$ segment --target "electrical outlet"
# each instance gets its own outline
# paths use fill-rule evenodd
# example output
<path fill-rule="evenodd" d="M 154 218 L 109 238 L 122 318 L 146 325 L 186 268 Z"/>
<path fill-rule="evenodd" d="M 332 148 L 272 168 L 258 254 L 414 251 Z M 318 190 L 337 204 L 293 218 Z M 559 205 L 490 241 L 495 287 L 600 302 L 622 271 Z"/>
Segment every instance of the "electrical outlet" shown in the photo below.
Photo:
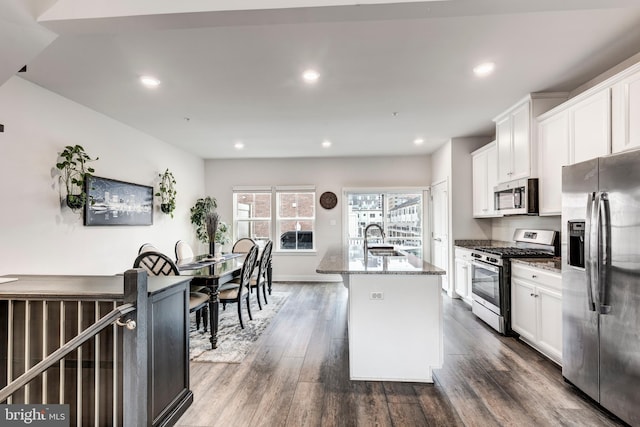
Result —
<path fill-rule="evenodd" d="M 384 295 L 383 292 L 371 292 L 370 295 L 370 299 L 373 300 L 382 300 L 384 299 Z"/>

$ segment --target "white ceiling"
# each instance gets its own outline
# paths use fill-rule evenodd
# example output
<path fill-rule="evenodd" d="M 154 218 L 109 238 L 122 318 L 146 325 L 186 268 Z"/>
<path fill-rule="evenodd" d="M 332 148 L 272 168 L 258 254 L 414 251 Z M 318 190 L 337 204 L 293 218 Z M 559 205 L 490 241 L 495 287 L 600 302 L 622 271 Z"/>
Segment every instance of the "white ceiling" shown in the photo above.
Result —
<path fill-rule="evenodd" d="M 203 158 L 245 158 L 427 154 L 450 138 L 494 134 L 491 119 L 530 92 L 571 90 L 640 51 L 640 2 L 634 0 L 452 0 L 444 1 L 283 9 L 151 14 L 87 19 L 65 19 L 51 14 L 42 24 L 60 36 L 28 64 L 28 71 L 19 76 Z M 496 72 L 483 80 L 473 75 L 472 68 L 485 59 L 496 62 Z M 162 81 L 161 87 L 151 91 L 138 85 L 139 75 L 152 73 Z M 304 85 L 299 75 L 310 66 L 322 73 L 315 86 Z M 420 148 L 412 143 L 418 136 L 426 141 Z M 327 150 L 320 146 L 325 138 L 334 144 Z M 243 151 L 232 148 L 237 140 L 245 144 Z"/>

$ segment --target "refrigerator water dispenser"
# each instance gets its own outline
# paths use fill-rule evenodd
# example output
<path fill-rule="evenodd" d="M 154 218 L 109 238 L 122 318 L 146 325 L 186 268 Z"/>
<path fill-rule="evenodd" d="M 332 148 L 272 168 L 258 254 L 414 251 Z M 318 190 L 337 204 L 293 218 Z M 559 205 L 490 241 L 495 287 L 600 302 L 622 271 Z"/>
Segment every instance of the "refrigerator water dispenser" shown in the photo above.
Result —
<path fill-rule="evenodd" d="M 584 243 L 585 235 L 585 221 L 568 221 L 568 256 L 569 254 L 568 264 L 572 266 L 583 268 L 585 267 Z"/>

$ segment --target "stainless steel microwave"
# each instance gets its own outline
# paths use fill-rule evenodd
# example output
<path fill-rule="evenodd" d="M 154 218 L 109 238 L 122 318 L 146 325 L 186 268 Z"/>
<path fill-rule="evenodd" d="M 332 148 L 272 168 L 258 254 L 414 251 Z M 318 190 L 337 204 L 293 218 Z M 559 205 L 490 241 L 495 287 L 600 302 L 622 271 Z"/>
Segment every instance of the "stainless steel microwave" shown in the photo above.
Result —
<path fill-rule="evenodd" d="M 537 215 L 539 211 L 538 202 L 538 178 L 531 178 L 512 181 L 494 186 L 494 206 L 496 211 L 504 215 Z"/>

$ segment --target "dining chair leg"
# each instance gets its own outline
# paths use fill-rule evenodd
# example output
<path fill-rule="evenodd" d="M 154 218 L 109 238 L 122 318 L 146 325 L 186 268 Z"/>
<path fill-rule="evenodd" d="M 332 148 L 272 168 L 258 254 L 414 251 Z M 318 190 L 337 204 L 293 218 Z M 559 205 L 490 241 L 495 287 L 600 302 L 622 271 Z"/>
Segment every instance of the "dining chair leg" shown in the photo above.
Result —
<path fill-rule="evenodd" d="M 196 310 L 195 314 L 196 320 L 196 330 L 199 330 L 200 326 L 200 317 L 201 313 L 200 310 Z"/>
<path fill-rule="evenodd" d="M 202 315 L 203 331 L 206 332 L 207 332 L 208 328 L 208 310 L 207 306 L 205 306 L 201 309 Z"/>
<path fill-rule="evenodd" d="M 267 299 L 266 284 L 266 280 L 262 285 L 262 293 L 264 300 L 265 305 L 269 304 L 268 303 Z"/>
<path fill-rule="evenodd" d="M 258 286 L 256 286 L 256 299 L 258 303 L 259 309 L 262 310 L 262 306 L 260 298 L 260 287 Z"/>
<path fill-rule="evenodd" d="M 241 301 L 238 301 L 238 315 L 241 328 L 244 329 L 244 326 L 242 318 L 241 307 Z"/>
<path fill-rule="evenodd" d="M 251 320 L 253 320 L 251 311 L 250 306 L 250 304 L 249 293 L 247 293 L 246 301 L 247 305 L 247 309 L 250 321 Z M 241 304 L 239 303 L 238 305 L 240 306 Z"/>

